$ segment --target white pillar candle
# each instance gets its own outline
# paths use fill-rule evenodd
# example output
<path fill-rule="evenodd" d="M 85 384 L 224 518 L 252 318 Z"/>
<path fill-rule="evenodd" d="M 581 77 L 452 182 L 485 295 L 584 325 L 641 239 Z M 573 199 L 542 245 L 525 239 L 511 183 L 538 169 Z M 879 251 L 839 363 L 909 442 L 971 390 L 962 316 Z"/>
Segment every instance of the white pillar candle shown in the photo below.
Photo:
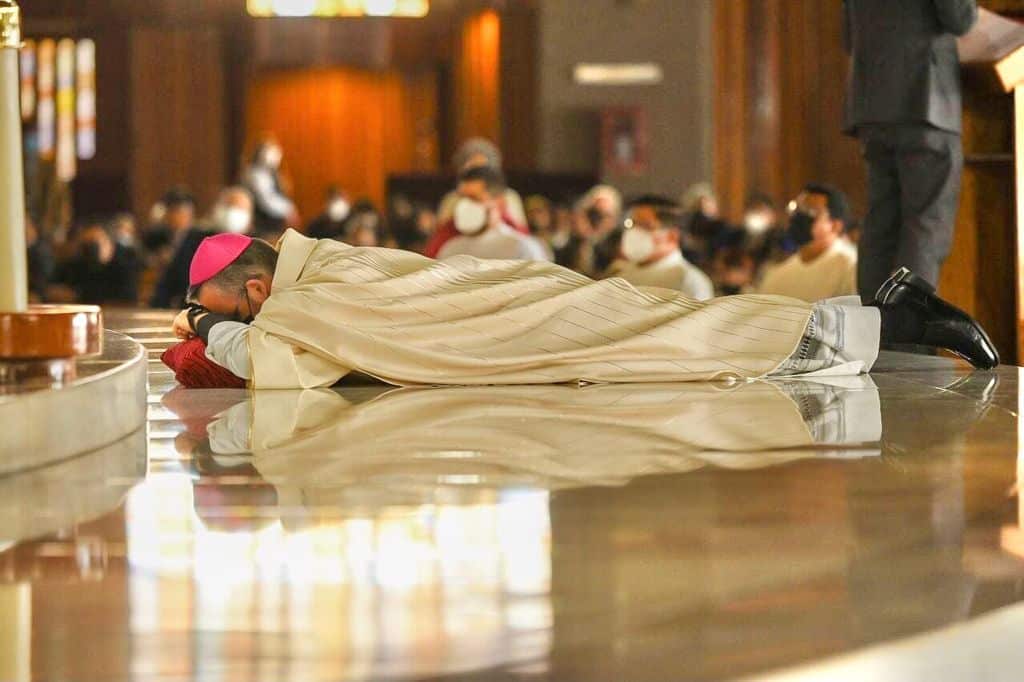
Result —
<path fill-rule="evenodd" d="M 28 283 L 25 220 L 24 183 L 22 153 L 19 52 L 20 48 L 20 9 L 14 0 L 0 0 L 0 310 L 18 312 L 27 310 L 28 304 Z"/>

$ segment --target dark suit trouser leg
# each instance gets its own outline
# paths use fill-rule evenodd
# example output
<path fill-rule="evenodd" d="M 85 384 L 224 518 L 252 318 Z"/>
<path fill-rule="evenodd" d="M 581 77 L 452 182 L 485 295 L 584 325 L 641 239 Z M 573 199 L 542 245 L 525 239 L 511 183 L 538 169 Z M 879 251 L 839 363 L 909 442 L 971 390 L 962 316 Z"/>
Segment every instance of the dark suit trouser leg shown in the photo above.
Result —
<path fill-rule="evenodd" d="M 865 221 L 858 260 L 858 288 L 863 300 L 869 302 L 885 279 L 898 267 L 905 266 L 933 284 L 938 282 L 941 267 L 951 247 L 958 206 L 963 163 L 960 135 L 925 126 L 892 126 L 874 128 L 862 131 L 864 155 L 868 165 L 869 212 Z"/>
<path fill-rule="evenodd" d="M 868 211 L 863 224 L 858 257 L 858 290 L 863 302 L 868 303 L 874 300 L 874 295 L 895 268 L 902 221 L 902 206 L 896 148 L 887 129 L 874 128 L 861 131 L 860 136 L 868 173 Z"/>
<path fill-rule="evenodd" d="M 900 130 L 898 159 L 902 204 L 903 222 L 896 265 L 904 265 L 934 285 L 938 283 L 941 267 L 951 250 L 959 202 L 963 165 L 963 156 L 960 135 L 928 127 L 916 127 Z"/>

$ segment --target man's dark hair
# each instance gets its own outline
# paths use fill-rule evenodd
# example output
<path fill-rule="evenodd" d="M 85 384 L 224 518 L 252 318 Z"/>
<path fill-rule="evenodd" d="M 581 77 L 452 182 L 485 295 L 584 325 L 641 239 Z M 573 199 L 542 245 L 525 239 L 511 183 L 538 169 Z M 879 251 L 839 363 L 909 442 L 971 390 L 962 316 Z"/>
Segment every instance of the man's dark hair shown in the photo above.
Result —
<path fill-rule="evenodd" d="M 679 228 L 683 212 L 679 203 L 663 195 L 651 194 L 645 194 L 633 198 L 627 202 L 625 207 L 626 211 L 639 207 L 646 207 L 654 209 L 659 220 L 665 227 L 674 228 Z"/>
<path fill-rule="evenodd" d="M 187 301 L 197 301 L 200 289 L 208 284 L 225 291 L 239 291 L 243 289 L 247 281 L 266 275 L 272 278 L 276 268 L 279 253 L 268 242 L 255 238 L 250 245 L 229 265 L 212 278 L 201 284 L 190 288 L 188 292 Z"/>
<path fill-rule="evenodd" d="M 805 193 L 825 196 L 827 200 L 827 207 L 832 220 L 842 221 L 847 228 L 851 223 L 851 213 L 848 200 L 845 194 L 836 188 L 826 184 L 814 183 L 808 183 L 803 190 Z"/>
<path fill-rule="evenodd" d="M 493 195 L 498 194 L 505 190 L 506 184 L 505 179 L 503 174 L 500 170 L 486 166 L 475 166 L 466 169 L 457 175 L 457 182 L 460 183 L 472 181 L 483 181 L 488 192 Z"/>

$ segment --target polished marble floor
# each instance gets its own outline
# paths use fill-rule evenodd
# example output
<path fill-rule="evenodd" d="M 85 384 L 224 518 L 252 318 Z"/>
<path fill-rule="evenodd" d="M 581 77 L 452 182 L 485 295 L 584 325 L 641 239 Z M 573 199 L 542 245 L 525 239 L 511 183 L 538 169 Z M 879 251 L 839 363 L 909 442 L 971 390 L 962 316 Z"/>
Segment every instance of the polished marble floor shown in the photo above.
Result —
<path fill-rule="evenodd" d="M 170 342 L 169 316 L 159 313 L 112 314 L 107 322 L 143 342 L 149 353 L 149 431 L 56 465 L 0 478 L 0 681 L 224 680 L 530 680 L 575 681 L 716 680 L 775 674 L 800 665 L 809 679 L 912 679 L 876 664 L 870 677 L 815 676 L 816 667 L 840 655 L 869 656 L 874 647 L 998 616 L 1024 651 L 1024 618 L 1012 606 L 1024 602 L 1024 516 L 1018 500 L 1020 383 L 1017 367 L 976 374 L 952 359 L 886 354 L 871 378 L 720 385 L 456 388 L 404 390 L 365 385 L 301 392 L 189 391 L 179 388 L 158 357 Z"/>

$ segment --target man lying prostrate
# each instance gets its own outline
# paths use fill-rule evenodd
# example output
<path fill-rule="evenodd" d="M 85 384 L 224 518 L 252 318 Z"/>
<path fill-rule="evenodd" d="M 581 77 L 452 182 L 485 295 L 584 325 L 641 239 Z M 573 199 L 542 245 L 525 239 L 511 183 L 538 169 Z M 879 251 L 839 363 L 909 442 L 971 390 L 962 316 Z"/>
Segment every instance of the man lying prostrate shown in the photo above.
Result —
<path fill-rule="evenodd" d="M 871 370 L 882 341 L 948 348 L 982 369 L 998 365 L 998 354 L 982 328 L 964 313 L 938 298 L 929 286 L 904 269 L 896 273 L 880 291 L 875 307 L 861 307 L 855 297 L 812 304 L 775 296 L 733 296 L 697 302 L 668 289 L 636 287 L 617 277 L 597 282 L 551 263 L 476 259 L 465 255 L 441 261 L 399 250 L 354 247 L 332 240 L 313 240 L 289 230 L 274 249 L 268 243 L 235 234 L 219 234 L 203 241 L 191 265 L 189 299 L 194 304 L 175 319 L 174 330 L 179 339 L 198 335 L 206 344 L 207 357 L 257 389 L 327 387 L 354 371 L 397 385 L 464 385 L 587 382 L 660 382 L 747 379 L 821 372 L 854 374 Z"/>

